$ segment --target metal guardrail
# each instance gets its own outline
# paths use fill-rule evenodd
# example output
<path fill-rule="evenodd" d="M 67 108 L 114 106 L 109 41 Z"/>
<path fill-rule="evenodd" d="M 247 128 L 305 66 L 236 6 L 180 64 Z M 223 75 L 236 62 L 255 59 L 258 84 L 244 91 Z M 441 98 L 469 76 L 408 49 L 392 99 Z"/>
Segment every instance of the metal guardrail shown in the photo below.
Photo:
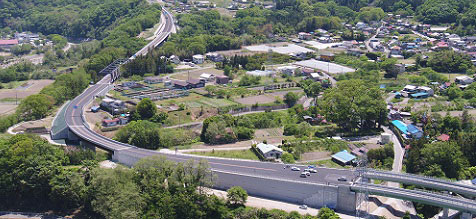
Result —
<path fill-rule="evenodd" d="M 453 191 L 456 192 L 464 192 L 469 195 L 473 194 L 474 196 L 476 193 L 476 186 L 467 185 L 458 183 L 454 181 L 419 175 L 414 174 L 402 173 L 387 172 L 370 169 L 365 170 L 361 169 L 356 171 L 363 171 L 363 176 L 368 178 L 372 178 L 372 175 L 378 177 L 383 177 L 399 179 L 405 180 L 406 182 L 411 181 L 419 181 L 422 186 L 428 185 L 426 186 L 433 187 L 437 186 L 440 187 L 450 187 L 448 190 L 452 191 L 451 187 L 459 191 Z"/>
<path fill-rule="evenodd" d="M 422 202 L 433 205 L 441 207 L 446 207 L 458 210 L 464 211 L 468 211 L 476 213 L 476 202 L 468 199 L 457 198 L 457 197 L 438 194 L 432 193 L 426 191 L 412 190 L 383 186 L 373 184 L 363 183 L 358 184 L 351 185 L 351 190 L 358 192 L 367 192 L 371 194 L 381 195 L 385 196 L 396 197 L 413 201 Z"/>

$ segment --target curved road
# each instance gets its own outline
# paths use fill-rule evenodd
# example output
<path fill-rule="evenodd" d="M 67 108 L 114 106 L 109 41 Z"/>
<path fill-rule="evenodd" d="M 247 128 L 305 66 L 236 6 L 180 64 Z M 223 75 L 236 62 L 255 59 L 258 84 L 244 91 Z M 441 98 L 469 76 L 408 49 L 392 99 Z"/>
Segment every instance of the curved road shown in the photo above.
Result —
<path fill-rule="evenodd" d="M 157 151 L 138 148 L 133 146 L 112 140 L 96 133 L 89 128 L 83 117 L 83 110 L 95 97 L 98 93 L 102 93 L 106 90 L 110 88 L 111 75 L 107 75 L 93 86 L 90 87 L 72 101 L 67 108 L 65 114 L 65 119 L 70 131 L 81 139 L 107 150 L 113 152 L 115 156 L 120 156 L 128 160 L 132 163 L 144 157 L 163 155 L 167 157 L 167 159 L 178 162 L 184 162 L 191 159 L 196 160 L 203 159 L 204 157 L 189 155 L 170 153 L 165 153 Z M 350 185 L 355 177 L 353 171 L 349 170 L 345 170 L 324 168 L 317 168 L 318 173 L 306 178 L 299 178 L 300 171 L 291 171 L 290 168 L 283 168 L 284 164 L 234 159 L 230 159 L 206 157 L 210 166 L 213 171 L 224 172 L 247 175 L 258 175 L 262 177 L 303 182 L 325 184 L 341 184 Z M 151 49 L 162 43 L 170 34 L 173 29 L 173 18 L 171 14 L 164 10 L 165 24 L 161 32 L 157 34 L 156 38 L 133 56 L 129 60 L 134 58 L 139 55 L 144 55 Z M 450 205 L 456 209 L 460 209 L 462 203 L 467 208 L 467 200 Z M 402 194 L 401 198 L 411 199 L 409 191 L 397 191 Z M 395 188 L 381 187 L 380 190 L 387 194 L 392 192 Z M 436 198 L 431 195 L 427 194 L 421 194 L 425 200 Z M 342 182 L 337 180 L 343 176 L 349 180 Z M 354 191 L 358 192 L 362 189 L 357 186 Z M 473 211 L 472 204 L 469 210 Z M 304 166 L 299 167 L 304 168 Z"/>

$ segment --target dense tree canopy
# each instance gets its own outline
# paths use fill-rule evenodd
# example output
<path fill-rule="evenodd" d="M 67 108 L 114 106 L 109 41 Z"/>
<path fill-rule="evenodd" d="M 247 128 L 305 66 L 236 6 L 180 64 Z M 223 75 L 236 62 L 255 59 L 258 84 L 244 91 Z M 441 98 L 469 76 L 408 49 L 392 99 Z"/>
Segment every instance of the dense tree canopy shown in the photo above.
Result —
<path fill-rule="evenodd" d="M 337 83 L 337 87 L 329 89 L 324 93 L 322 101 L 318 104 L 322 109 L 327 119 L 336 123 L 341 127 L 348 130 L 368 128 L 375 128 L 383 123 L 386 118 L 386 105 L 381 92 L 378 88 L 375 88 L 360 80 L 348 80 Z"/>

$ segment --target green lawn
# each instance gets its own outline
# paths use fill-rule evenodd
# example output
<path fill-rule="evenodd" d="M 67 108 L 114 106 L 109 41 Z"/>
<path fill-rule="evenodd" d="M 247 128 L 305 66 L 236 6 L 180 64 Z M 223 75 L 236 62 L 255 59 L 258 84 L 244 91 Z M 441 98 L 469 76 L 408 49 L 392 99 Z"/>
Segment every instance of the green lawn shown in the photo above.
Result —
<path fill-rule="evenodd" d="M 259 159 L 253 151 L 250 149 L 247 150 L 243 150 L 223 151 L 216 151 L 196 152 L 191 152 L 188 154 L 193 154 L 197 155 L 206 156 L 218 157 L 231 158 L 245 159 L 252 160 L 259 160 Z"/>
<path fill-rule="evenodd" d="M 310 162 L 307 164 L 318 165 L 316 166 L 322 165 L 329 168 L 333 168 L 346 169 L 351 167 L 349 166 L 342 166 L 336 163 L 330 159 L 326 160 L 322 160 L 315 162 Z"/>

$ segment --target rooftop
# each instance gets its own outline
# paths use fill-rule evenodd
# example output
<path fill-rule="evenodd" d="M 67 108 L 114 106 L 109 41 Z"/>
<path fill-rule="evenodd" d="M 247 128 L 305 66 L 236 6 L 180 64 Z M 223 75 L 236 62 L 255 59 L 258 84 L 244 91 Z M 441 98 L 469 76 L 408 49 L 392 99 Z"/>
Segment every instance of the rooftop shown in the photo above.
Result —
<path fill-rule="evenodd" d="M 347 163 L 355 159 L 356 159 L 356 157 L 348 152 L 347 150 L 343 150 L 339 152 L 333 155 L 332 154 L 332 159 L 333 158 L 343 163 Z"/>
<path fill-rule="evenodd" d="M 265 154 L 273 150 L 277 150 L 278 151 L 283 152 L 283 150 L 273 145 L 269 144 L 259 143 L 257 146 L 258 149 L 264 154 Z"/>

